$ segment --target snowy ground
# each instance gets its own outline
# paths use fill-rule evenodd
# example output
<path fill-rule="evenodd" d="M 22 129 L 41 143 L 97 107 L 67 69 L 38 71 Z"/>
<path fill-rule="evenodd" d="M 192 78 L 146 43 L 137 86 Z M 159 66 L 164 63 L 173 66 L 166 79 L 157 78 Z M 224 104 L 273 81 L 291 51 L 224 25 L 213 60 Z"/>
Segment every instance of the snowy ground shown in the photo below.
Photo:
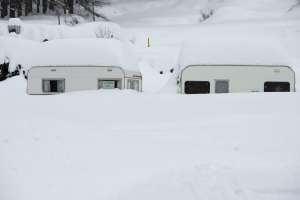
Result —
<path fill-rule="evenodd" d="M 134 38 L 140 67 L 144 77 L 144 94 L 131 91 L 95 91 L 81 92 L 52 96 L 29 96 L 25 94 L 26 82 L 18 77 L 0 83 L 1 114 L 0 149 L 0 200 L 50 200 L 54 199 L 93 200 L 99 199 L 126 200 L 204 199 L 215 200 L 224 199 L 295 200 L 300 199 L 300 116 L 300 93 L 273 94 L 179 95 L 175 93 L 174 74 L 167 72 L 172 66 L 176 68 L 180 46 L 187 38 L 197 41 L 215 37 L 240 36 L 248 36 L 250 41 L 266 37 L 280 43 L 297 75 L 297 88 L 299 88 L 300 58 L 300 23 L 298 7 L 289 12 L 285 12 L 296 2 L 274 0 L 240 1 L 234 0 L 214 1 L 215 15 L 203 23 L 198 22 L 200 10 L 209 8 L 205 1 L 149 1 L 139 14 L 130 10 L 135 10 L 142 4 L 132 0 L 131 6 L 123 5 L 119 0 L 112 7 L 102 10 L 111 14 L 111 18 L 122 25 L 126 33 Z M 36 22 L 31 18 L 29 23 L 37 23 L 43 25 L 31 25 L 31 29 L 39 36 L 28 39 L 39 41 L 43 32 L 50 29 L 55 33 L 57 29 L 51 22 L 50 18 Z M 85 30 L 81 35 L 79 31 L 68 31 L 63 37 L 88 37 L 89 32 L 82 27 L 95 27 L 91 25 L 81 25 L 77 30 Z M 151 47 L 146 47 L 146 37 L 150 37 Z M 163 75 L 158 74 L 159 70 L 166 71 Z M 61 35 L 52 34 L 53 39 Z"/>
<path fill-rule="evenodd" d="M 4 126 L 1 128 L 0 143 L 1 162 L 0 171 L 1 199 L 76 199 L 226 199 L 298 199 L 300 195 L 299 112 L 299 94 L 244 94 L 222 95 L 202 95 L 188 96 L 172 94 L 142 94 L 129 91 L 89 92 L 52 96 L 26 96 L 23 92 L 22 82 L 16 78 L 8 81 L 0 86 L 3 95 L 1 100 L 5 104 L 0 111 L 6 115 L 1 119 Z M 13 87 L 15 92 L 10 92 Z"/>

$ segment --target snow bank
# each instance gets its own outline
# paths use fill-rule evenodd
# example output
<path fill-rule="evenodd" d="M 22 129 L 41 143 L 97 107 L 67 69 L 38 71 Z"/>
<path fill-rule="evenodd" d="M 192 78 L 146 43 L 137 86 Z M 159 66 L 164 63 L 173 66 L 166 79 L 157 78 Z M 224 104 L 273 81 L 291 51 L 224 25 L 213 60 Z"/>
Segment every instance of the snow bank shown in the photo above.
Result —
<path fill-rule="evenodd" d="M 231 36 L 226 37 L 211 38 L 207 37 L 203 38 L 198 38 L 196 42 L 194 41 L 187 41 L 183 43 L 182 48 L 180 55 L 179 61 L 179 65 L 181 69 L 189 65 L 289 65 L 288 59 L 285 55 L 285 53 L 276 40 L 269 39 L 265 38 L 253 37 L 251 38 L 247 37 Z"/>
<path fill-rule="evenodd" d="M 49 96 L 31 96 L 25 94 L 26 81 L 15 76 L 0 84 L 1 109 L 0 160 L 0 198 L 4 200 L 64 200 L 68 199 L 77 200 L 87 199 L 92 200 L 170 200 L 192 200 L 196 199 L 223 200 L 267 199 L 272 200 L 300 199 L 299 188 L 300 167 L 299 152 L 300 141 L 299 128 L 300 109 L 299 104 L 300 95 L 296 93 L 272 93 L 208 95 L 193 95 L 129 93 L 125 91 L 88 91 Z M 248 191 L 255 192 L 255 196 L 248 195 Z"/>
<path fill-rule="evenodd" d="M 41 43 L 38 56 L 32 63 L 33 66 L 56 65 L 87 65 L 110 66 L 119 66 L 125 69 L 130 70 L 138 70 L 137 66 L 129 55 L 129 57 L 125 56 L 125 52 L 124 45 L 120 41 L 112 39 L 102 39 L 71 39 L 57 40 Z"/>
<path fill-rule="evenodd" d="M 40 42 L 46 39 L 49 40 L 59 39 L 78 38 L 112 38 L 120 40 L 128 40 L 125 35 L 122 35 L 121 27 L 117 24 L 110 22 L 97 22 L 82 24 L 73 27 L 64 25 L 56 25 L 36 24 L 32 24 L 22 23 L 14 18 L 10 22 L 9 20 L 8 24 L 12 23 L 13 24 L 22 24 L 22 29 L 21 33 L 18 37 L 31 40 Z M 0 26 L 0 36 L 8 36 L 9 34 L 7 30 L 7 24 L 3 22 Z"/>
<path fill-rule="evenodd" d="M 201 19 L 201 11 L 206 12 L 207 7 L 211 7 L 214 3 L 220 0 L 187 0 L 183 1 L 173 0 L 133 0 L 127 1 L 117 0 L 111 2 L 111 4 L 103 7 L 99 7 L 97 11 L 107 16 L 111 19 L 115 21 L 121 22 L 138 23 L 142 25 L 157 25 L 184 24 L 198 24 Z"/>
<path fill-rule="evenodd" d="M 210 22 L 218 22 L 218 23 L 222 22 L 243 21 L 256 20 L 260 20 L 264 21 L 265 20 L 276 19 L 276 20 L 284 18 L 291 6 L 295 5 L 295 0 L 283 0 L 285 1 L 279 0 L 226 0 L 222 1 L 219 1 L 219 3 L 215 10 L 214 15 L 210 18 Z"/>
<path fill-rule="evenodd" d="M 160 199 L 169 200 L 193 200 L 197 199 L 222 200 L 243 200 L 247 199 L 246 191 L 237 183 L 236 178 L 231 175 L 232 171 L 224 166 L 212 165 L 198 165 L 191 169 L 170 170 L 164 173 L 160 173 L 131 188 L 126 192 L 119 194 L 115 200 L 156 200 Z"/>
<path fill-rule="evenodd" d="M 203 21 L 203 14 L 211 13 L 214 15 L 209 15 L 208 21 L 213 22 L 230 22 L 235 21 L 277 19 L 284 18 L 287 12 L 292 6 L 296 4 L 296 0 L 185 0 L 183 1 L 173 0 L 113 0 L 111 4 L 97 9 L 98 12 L 102 13 L 115 21 L 128 24 L 153 25 L 161 26 L 162 25 L 189 24 L 198 24 Z M 295 10 L 291 16 L 295 18 L 298 16 Z"/>
<path fill-rule="evenodd" d="M 17 64 L 21 64 L 26 70 L 33 66 L 52 66 L 59 65 L 63 66 L 70 65 L 81 65 L 85 66 L 89 65 L 108 66 L 118 66 L 128 70 L 138 71 L 138 69 L 134 54 L 132 56 L 132 48 L 129 43 L 123 43 L 119 40 L 98 38 L 99 39 L 71 39 L 55 40 L 41 43 L 12 37 L 2 37 L 0 40 L 1 47 L 0 48 L 0 59 L 3 60 L 5 56 L 9 57 L 11 62 L 10 67 L 14 68 Z"/>
<path fill-rule="evenodd" d="M 10 70 L 14 70 L 17 65 L 21 64 L 25 67 L 30 65 L 34 60 L 37 56 L 39 51 L 38 49 L 40 45 L 40 43 L 27 40 L 21 39 L 17 37 L 0 37 L 0 52 L 2 52 L 2 54 L 0 54 L 0 61 L 4 60 L 5 57 L 9 58 L 10 62 Z"/>

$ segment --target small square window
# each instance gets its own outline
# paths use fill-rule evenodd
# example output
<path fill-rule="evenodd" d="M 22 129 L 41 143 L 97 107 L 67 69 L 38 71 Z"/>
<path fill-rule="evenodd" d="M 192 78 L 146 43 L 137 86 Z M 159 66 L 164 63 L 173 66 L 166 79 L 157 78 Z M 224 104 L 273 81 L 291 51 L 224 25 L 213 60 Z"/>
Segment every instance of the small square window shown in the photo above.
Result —
<path fill-rule="evenodd" d="M 229 91 L 229 81 L 227 80 L 216 80 L 215 83 L 215 93 L 228 93 Z"/>
<path fill-rule="evenodd" d="M 131 89 L 134 90 L 139 91 L 139 80 L 131 79 L 130 78 L 127 82 L 127 89 Z"/>
<path fill-rule="evenodd" d="M 65 92 L 65 80 L 43 80 L 42 82 L 43 92 L 50 93 L 61 93 Z"/>

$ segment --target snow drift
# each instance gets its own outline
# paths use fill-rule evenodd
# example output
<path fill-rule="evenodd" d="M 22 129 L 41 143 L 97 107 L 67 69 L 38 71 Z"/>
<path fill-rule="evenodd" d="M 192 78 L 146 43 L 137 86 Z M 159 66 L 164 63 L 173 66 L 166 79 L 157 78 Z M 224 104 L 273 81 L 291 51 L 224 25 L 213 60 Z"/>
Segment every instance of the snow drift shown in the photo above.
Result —
<path fill-rule="evenodd" d="M 277 38 L 272 38 L 258 37 L 252 38 L 240 36 L 236 35 L 237 36 L 232 36 L 220 37 L 211 37 L 199 38 L 196 42 L 194 41 L 188 40 L 183 43 L 182 49 L 179 58 L 179 66 L 183 68 L 190 65 L 278 65 L 289 66 L 289 60 L 284 49 L 276 39 Z"/>
<path fill-rule="evenodd" d="M 79 65 L 86 66 L 90 65 L 95 66 L 95 65 L 102 66 L 118 66 L 128 70 L 132 70 L 134 71 L 138 70 L 137 62 L 133 51 L 132 44 L 128 43 L 122 43 L 121 41 L 114 39 L 73 39 L 55 40 L 41 43 L 12 37 L 0 37 L 0 43 L 2 44 L 0 48 L 1 55 L 0 60 L 2 60 L 6 57 L 10 58 L 10 67 L 15 68 L 19 63 L 26 69 L 35 66 L 56 66 Z"/>

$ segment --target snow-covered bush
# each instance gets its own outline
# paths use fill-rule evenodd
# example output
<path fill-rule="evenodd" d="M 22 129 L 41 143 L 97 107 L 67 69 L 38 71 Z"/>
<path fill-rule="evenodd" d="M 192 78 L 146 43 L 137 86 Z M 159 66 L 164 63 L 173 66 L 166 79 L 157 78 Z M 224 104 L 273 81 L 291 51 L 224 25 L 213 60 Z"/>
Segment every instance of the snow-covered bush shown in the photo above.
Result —
<path fill-rule="evenodd" d="M 22 21 L 18 18 L 10 18 L 8 22 L 8 29 L 9 33 L 14 33 L 19 34 L 21 33 Z"/>
<path fill-rule="evenodd" d="M 200 22 L 204 21 L 211 17 L 214 13 L 214 10 L 210 9 L 208 10 L 201 10 L 200 13 L 201 13 Z"/>
<path fill-rule="evenodd" d="M 8 22 L 8 26 L 14 26 L 12 25 L 18 26 L 22 26 L 22 22 L 20 18 L 10 18 Z"/>
<path fill-rule="evenodd" d="M 120 40 L 121 36 L 121 29 L 119 25 L 114 23 L 106 22 L 101 22 L 103 23 L 99 23 L 99 24 L 96 28 L 95 33 L 97 38 L 111 38 L 115 39 Z"/>
<path fill-rule="evenodd" d="M 83 22 L 84 20 L 83 18 L 77 15 L 68 15 L 70 16 L 66 16 L 65 19 L 65 24 L 69 25 L 74 26 Z"/>

